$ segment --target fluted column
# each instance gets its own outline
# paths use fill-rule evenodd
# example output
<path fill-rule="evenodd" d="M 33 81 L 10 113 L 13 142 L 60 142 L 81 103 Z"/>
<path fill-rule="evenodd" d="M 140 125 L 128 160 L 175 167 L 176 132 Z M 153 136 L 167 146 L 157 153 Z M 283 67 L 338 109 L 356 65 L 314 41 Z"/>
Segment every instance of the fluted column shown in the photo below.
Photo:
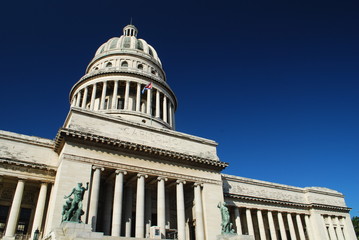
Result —
<path fill-rule="evenodd" d="M 152 114 L 151 111 L 151 103 L 152 105 L 151 100 L 152 89 L 148 89 L 147 92 L 147 106 L 146 113 L 151 115 Z"/>
<path fill-rule="evenodd" d="M 21 207 L 21 203 L 24 190 L 24 187 L 25 181 L 21 179 L 19 179 L 17 185 L 12 203 L 10 211 L 5 232 L 5 237 L 14 237 L 18 221 L 18 219 Z"/>
<path fill-rule="evenodd" d="M 276 232 L 273 218 L 273 215 L 271 211 L 268 211 L 267 215 L 268 217 L 269 228 L 270 232 L 271 240 L 277 240 Z"/>
<path fill-rule="evenodd" d="M 155 117 L 158 118 L 160 117 L 160 93 L 158 89 L 156 91 L 156 108 Z"/>
<path fill-rule="evenodd" d="M 278 221 L 280 230 L 281 240 L 287 240 L 286 232 L 284 224 L 283 217 L 281 212 L 278 212 Z"/>
<path fill-rule="evenodd" d="M 105 101 L 107 89 L 107 81 L 104 81 L 103 84 L 102 89 L 101 100 L 100 105 L 100 109 L 103 110 L 105 109 Z"/>
<path fill-rule="evenodd" d="M 170 102 L 169 104 L 169 124 L 172 128 L 173 122 L 173 118 L 172 120 L 173 115 L 172 111 L 173 112 L 172 104 Z"/>
<path fill-rule="evenodd" d="M 136 216 L 135 233 L 135 237 L 138 238 L 143 238 L 144 236 L 144 224 L 145 204 L 145 178 L 147 178 L 147 175 L 139 174 L 138 173 L 137 184 L 136 204 Z"/>
<path fill-rule="evenodd" d="M 156 180 L 158 180 L 157 187 L 157 224 L 160 228 L 160 230 L 161 238 L 165 238 L 166 229 L 165 228 L 166 224 L 165 197 L 165 181 L 167 181 L 167 179 L 162 177 L 160 177 Z"/>
<path fill-rule="evenodd" d="M 129 97 L 129 93 L 130 83 L 129 81 L 126 81 L 125 89 L 125 93 L 124 106 L 124 110 L 128 110 Z"/>
<path fill-rule="evenodd" d="M 296 236 L 294 227 L 291 213 L 287 213 L 287 219 L 290 233 L 291 239 L 292 240 L 296 240 Z"/>
<path fill-rule="evenodd" d="M 183 185 L 183 184 L 187 183 L 185 181 L 177 180 L 176 183 L 177 183 L 176 190 L 176 195 L 177 215 L 177 220 L 178 236 L 178 240 L 184 240 L 186 239 L 186 235 L 185 208 L 184 192 Z"/>
<path fill-rule="evenodd" d="M 247 222 L 248 234 L 254 236 L 254 231 L 252 218 L 251 214 L 251 211 L 248 207 L 246 210 L 246 218 Z"/>
<path fill-rule="evenodd" d="M 242 235 L 242 229 L 241 225 L 240 212 L 238 207 L 235 207 L 234 209 L 235 219 L 236 231 L 238 235 Z"/>
<path fill-rule="evenodd" d="M 98 205 L 100 189 L 100 175 L 104 168 L 93 166 L 94 171 L 93 176 L 91 187 L 90 205 L 89 210 L 88 220 L 88 224 L 91 224 L 92 230 L 96 232 L 97 219 Z"/>
<path fill-rule="evenodd" d="M 296 214 L 296 219 L 297 225 L 299 232 L 300 240 L 305 240 L 305 235 L 303 225 L 301 219 L 300 214 Z"/>
<path fill-rule="evenodd" d="M 137 83 L 136 96 L 136 111 L 138 112 L 142 111 L 140 110 L 141 100 L 141 84 L 139 83 Z"/>
<path fill-rule="evenodd" d="M 264 225 L 262 213 L 262 211 L 258 209 L 257 212 L 258 224 L 259 228 L 260 238 L 262 240 L 266 240 L 266 237 Z"/>
<path fill-rule="evenodd" d="M 93 86 L 92 90 L 91 99 L 90 106 L 90 110 L 94 110 L 94 106 L 96 94 L 97 86 L 96 88 L 96 83 L 91 86 Z"/>
<path fill-rule="evenodd" d="M 116 170 L 115 184 L 114 195 L 113 208 L 112 223 L 112 227 L 111 236 L 120 236 L 121 226 L 122 207 L 123 201 L 123 187 L 124 175 L 128 173 L 126 171 Z"/>
<path fill-rule="evenodd" d="M 335 216 L 334 221 L 336 225 L 337 226 L 335 230 L 336 230 L 336 235 L 338 236 L 338 240 L 344 240 L 343 231 L 342 232 L 340 222 L 337 216 L 336 218 Z"/>
<path fill-rule="evenodd" d="M 77 94 L 76 105 L 76 107 L 80 107 L 81 99 L 81 95 L 82 95 L 80 90 Z"/>
<path fill-rule="evenodd" d="M 33 222 L 33 225 L 31 233 L 31 240 L 33 237 L 33 235 L 36 229 L 42 230 L 41 226 L 43 218 L 44 210 L 46 201 L 47 189 L 47 183 L 41 183 L 41 185 L 37 203 L 36 208 L 35 214 Z"/>
<path fill-rule="evenodd" d="M 116 79 L 114 82 L 114 86 L 112 96 L 111 109 L 117 109 L 117 104 L 118 88 L 118 82 Z"/>
<path fill-rule="evenodd" d="M 166 122 L 167 122 L 167 98 L 164 94 L 163 101 L 163 121 Z"/>
<path fill-rule="evenodd" d="M 131 233 L 132 217 L 133 193 L 133 187 L 132 185 L 128 185 L 126 189 L 126 199 L 125 218 L 125 237 L 131 237 Z"/>
<path fill-rule="evenodd" d="M 204 240 L 204 231 L 203 212 L 202 201 L 201 184 L 195 183 L 194 186 L 194 193 L 195 207 L 196 225 L 196 240 Z"/>
<path fill-rule="evenodd" d="M 82 109 L 85 109 L 86 107 L 88 92 L 88 87 L 85 87 L 84 92 L 84 93 L 81 106 Z"/>
<path fill-rule="evenodd" d="M 330 239 L 332 240 L 336 240 L 336 237 L 334 228 L 331 216 L 328 216 L 327 221 L 328 219 L 329 227 L 329 231 Z"/>
<path fill-rule="evenodd" d="M 309 240 L 314 240 L 313 233 L 310 220 L 308 215 L 306 215 L 304 216 L 305 222 L 307 233 Z"/>

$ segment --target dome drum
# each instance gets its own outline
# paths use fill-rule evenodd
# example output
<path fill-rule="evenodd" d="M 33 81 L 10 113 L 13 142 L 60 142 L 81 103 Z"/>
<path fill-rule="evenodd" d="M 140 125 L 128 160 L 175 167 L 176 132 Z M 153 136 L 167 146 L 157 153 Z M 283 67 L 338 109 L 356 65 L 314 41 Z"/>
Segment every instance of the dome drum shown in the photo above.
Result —
<path fill-rule="evenodd" d="M 71 101 L 71 106 L 101 113 L 109 114 L 113 116 L 118 116 L 128 120 L 143 124 L 154 125 L 153 122 L 160 127 L 174 129 L 174 120 L 175 102 L 165 90 L 158 86 L 153 84 L 153 88 L 149 90 L 143 91 L 148 82 L 140 82 L 137 80 L 123 80 L 123 76 L 120 81 L 109 77 L 106 79 L 100 79 L 103 81 L 91 81 L 78 87 L 72 96 Z"/>

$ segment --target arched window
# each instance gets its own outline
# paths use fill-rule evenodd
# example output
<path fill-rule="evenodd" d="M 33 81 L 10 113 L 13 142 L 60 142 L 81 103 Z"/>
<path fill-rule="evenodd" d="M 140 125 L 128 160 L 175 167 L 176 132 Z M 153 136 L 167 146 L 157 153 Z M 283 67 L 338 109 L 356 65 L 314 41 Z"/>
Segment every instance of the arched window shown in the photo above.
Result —
<path fill-rule="evenodd" d="M 112 63 L 110 62 L 109 61 L 106 65 L 106 67 L 110 68 L 111 66 L 112 68 Z"/>
<path fill-rule="evenodd" d="M 149 48 L 149 53 L 152 57 L 153 56 L 153 52 L 151 48 Z"/>
<path fill-rule="evenodd" d="M 143 70 L 143 65 L 142 64 L 138 64 L 137 68 L 140 70 Z"/>
<path fill-rule="evenodd" d="M 121 67 L 128 67 L 128 65 L 127 61 L 123 61 L 121 64 Z"/>

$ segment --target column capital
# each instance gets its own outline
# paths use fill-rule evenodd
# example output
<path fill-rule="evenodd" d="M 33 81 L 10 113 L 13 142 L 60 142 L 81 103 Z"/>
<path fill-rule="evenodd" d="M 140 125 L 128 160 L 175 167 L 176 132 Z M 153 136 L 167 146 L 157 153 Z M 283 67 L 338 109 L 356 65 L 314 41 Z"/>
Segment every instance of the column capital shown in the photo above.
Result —
<path fill-rule="evenodd" d="M 123 173 L 125 176 L 127 173 L 127 171 L 118 169 L 115 171 L 116 175 L 120 173 Z"/>
<path fill-rule="evenodd" d="M 148 178 L 148 175 L 146 174 L 138 173 L 137 176 L 137 178 L 144 177 L 144 178 Z"/>
<path fill-rule="evenodd" d="M 92 166 L 93 171 L 94 170 L 98 169 L 102 171 L 104 171 L 104 167 L 98 166 L 94 166 L 96 165 Z"/>
<path fill-rule="evenodd" d="M 168 179 L 169 178 L 159 176 L 158 178 L 157 176 L 157 181 L 161 181 L 162 180 L 167 181 Z"/>
<path fill-rule="evenodd" d="M 197 182 L 193 184 L 193 187 L 203 187 L 203 183 L 199 183 Z"/>
<path fill-rule="evenodd" d="M 181 184 L 179 183 L 186 184 L 186 181 L 184 180 L 176 180 L 176 184 Z"/>

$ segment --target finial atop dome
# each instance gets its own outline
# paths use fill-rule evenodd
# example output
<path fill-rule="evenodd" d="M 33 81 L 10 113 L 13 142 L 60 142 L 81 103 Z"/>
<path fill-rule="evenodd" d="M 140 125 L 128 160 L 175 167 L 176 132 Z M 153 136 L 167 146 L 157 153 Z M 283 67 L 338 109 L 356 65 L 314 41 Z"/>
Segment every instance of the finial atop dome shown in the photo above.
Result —
<path fill-rule="evenodd" d="M 124 27 L 123 31 L 123 35 L 126 36 L 132 36 L 137 37 L 138 30 L 137 29 L 133 24 L 132 26 L 132 18 L 131 20 L 131 24 L 128 25 Z"/>

